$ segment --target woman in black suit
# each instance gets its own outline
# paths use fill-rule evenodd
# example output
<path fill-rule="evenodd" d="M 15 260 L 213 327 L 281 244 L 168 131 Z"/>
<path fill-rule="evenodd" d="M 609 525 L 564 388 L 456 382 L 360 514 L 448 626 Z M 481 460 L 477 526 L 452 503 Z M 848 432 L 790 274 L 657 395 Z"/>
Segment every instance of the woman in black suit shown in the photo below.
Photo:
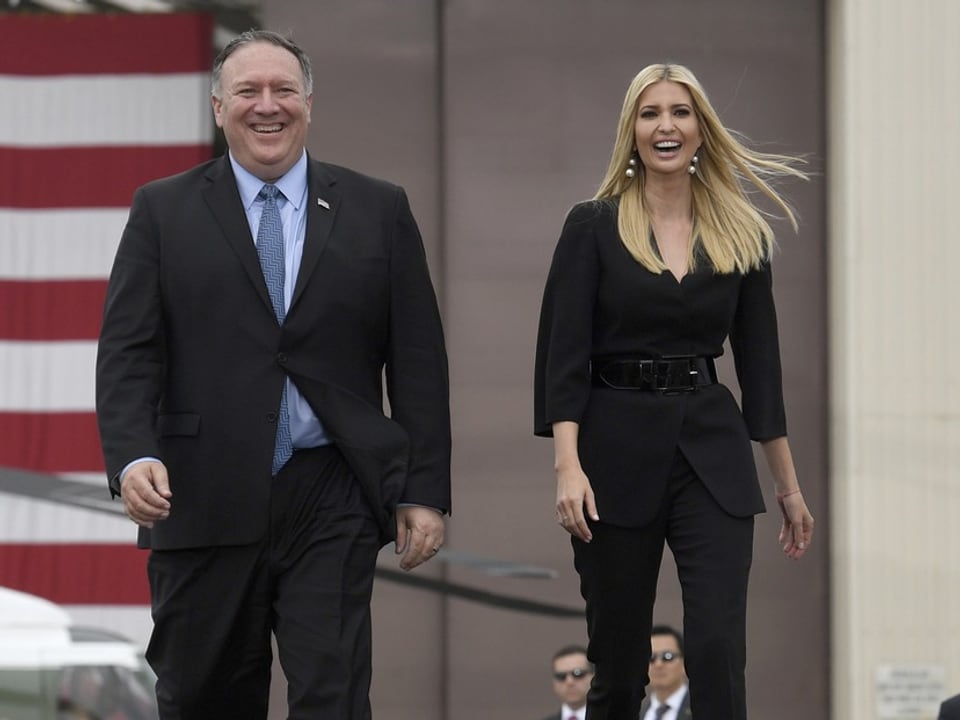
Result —
<path fill-rule="evenodd" d="M 570 533 L 587 613 L 590 658 L 596 672 L 588 698 L 588 719 L 636 718 L 644 695 L 656 585 L 664 541 L 672 548 L 682 586 L 687 665 L 693 714 L 704 720 L 745 719 L 745 610 L 755 514 L 764 510 L 750 440 L 760 441 L 772 472 L 783 517 L 780 542 L 788 557 L 801 558 L 812 539 L 813 519 L 801 495 L 787 439 L 770 262 L 774 233 L 744 192 L 745 181 L 773 200 L 796 226 L 793 213 L 767 181 L 784 176 L 804 177 L 790 157 L 750 151 L 725 129 L 694 76 L 680 65 L 653 65 L 640 72 L 627 90 L 610 165 L 595 199 L 574 206 L 566 219 L 546 284 L 540 320 L 535 379 L 535 433 L 554 437 L 558 522 Z M 714 362 L 729 337 L 741 390 L 741 406 L 717 379 Z"/>

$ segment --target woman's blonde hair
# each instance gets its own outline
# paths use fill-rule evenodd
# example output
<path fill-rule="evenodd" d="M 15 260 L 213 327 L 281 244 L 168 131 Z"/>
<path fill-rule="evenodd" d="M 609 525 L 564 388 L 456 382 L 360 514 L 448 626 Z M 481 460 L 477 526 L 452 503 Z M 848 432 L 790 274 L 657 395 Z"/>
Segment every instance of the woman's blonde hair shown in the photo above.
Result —
<path fill-rule="evenodd" d="M 634 258 L 650 271 L 659 273 L 668 269 L 650 242 L 651 223 L 644 199 L 645 171 L 641 162 L 633 179 L 624 174 L 635 148 L 635 129 L 637 106 L 644 89 L 657 82 L 665 80 L 685 86 L 691 96 L 702 139 L 696 173 L 692 180 L 694 227 L 688 263 L 692 271 L 700 247 L 716 271 L 722 273 L 743 272 L 756 267 L 770 255 L 774 240 L 772 228 L 747 196 L 743 182 L 750 183 L 780 207 L 795 229 L 797 224 L 794 212 L 769 182 L 789 175 L 806 180 L 806 175 L 794 166 L 803 161 L 791 156 L 758 152 L 748 148 L 724 127 L 701 85 L 687 68 L 673 64 L 655 64 L 644 68 L 631 82 L 623 104 L 615 145 L 606 175 L 595 197 L 599 200 L 619 198 L 618 226 L 621 239 Z"/>

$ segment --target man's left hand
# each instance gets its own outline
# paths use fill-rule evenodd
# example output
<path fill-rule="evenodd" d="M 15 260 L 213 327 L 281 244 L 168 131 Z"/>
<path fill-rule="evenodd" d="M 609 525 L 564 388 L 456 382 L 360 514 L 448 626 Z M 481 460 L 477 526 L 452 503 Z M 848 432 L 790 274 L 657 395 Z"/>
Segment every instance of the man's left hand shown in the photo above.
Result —
<path fill-rule="evenodd" d="M 401 555 L 400 566 L 403 570 L 411 570 L 436 555 L 442 546 L 445 532 L 444 518 L 436 509 L 420 506 L 403 506 L 398 508 L 396 514 L 397 529 L 396 554 Z"/>

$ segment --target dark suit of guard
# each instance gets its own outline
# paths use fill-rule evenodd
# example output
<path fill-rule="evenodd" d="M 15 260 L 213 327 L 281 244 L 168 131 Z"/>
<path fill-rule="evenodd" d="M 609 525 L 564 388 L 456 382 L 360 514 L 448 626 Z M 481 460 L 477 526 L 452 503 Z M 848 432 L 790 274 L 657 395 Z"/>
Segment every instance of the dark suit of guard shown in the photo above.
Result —
<path fill-rule="evenodd" d="M 750 273 L 716 274 L 702 257 L 697 268 L 678 281 L 670 272 L 651 273 L 634 260 L 618 237 L 616 200 L 581 202 L 567 216 L 548 276 L 540 318 L 535 377 L 535 434 L 551 437 L 553 423 L 570 420 L 579 424 L 579 459 L 595 493 L 600 523 L 589 521 L 594 538 L 589 544 L 572 537 L 581 590 L 587 602 L 588 656 L 597 670 L 587 702 L 590 719 L 636 717 L 646 683 L 653 604 L 664 541 L 671 545 L 683 588 L 686 658 L 693 705 L 713 706 L 716 717 L 737 718 L 745 714 L 745 611 L 747 579 L 752 556 L 753 516 L 765 510 L 750 442 L 786 435 L 776 320 L 769 263 Z M 723 383 L 704 384 L 692 392 L 664 393 L 595 387 L 590 376 L 595 367 L 617 357 L 720 356 L 729 337 L 742 393 L 742 410 Z"/>
<path fill-rule="evenodd" d="M 960 695 L 956 695 L 946 700 L 941 704 L 937 720 L 960 720 Z"/>
<path fill-rule="evenodd" d="M 277 323 L 230 162 L 225 156 L 173 177 L 153 182 L 137 190 L 109 282 L 98 362 L 98 415 L 111 489 L 119 493 L 118 474 L 132 459 L 159 457 L 168 469 L 173 497 L 170 517 L 139 533 L 139 547 L 152 549 L 149 566 L 157 632 L 151 645 L 176 632 L 193 642 L 189 655 L 161 670 L 161 682 L 184 683 L 183 694 L 204 692 L 188 686 L 217 671 L 221 655 L 251 652 L 246 675 L 221 680 L 236 691 L 215 706 L 195 708 L 194 717 L 257 717 L 251 704 L 269 681 L 270 658 L 256 654 L 272 623 L 289 652 L 280 654 L 286 674 L 299 676 L 304 686 L 369 684 L 369 676 L 324 654 L 327 645 L 369 653 L 369 600 L 377 551 L 395 535 L 394 512 L 399 502 L 450 510 L 450 438 L 446 358 L 438 310 L 419 233 L 402 188 L 308 158 L 308 211 L 302 260 L 284 324 Z M 333 445 L 297 452 L 274 479 L 271 466 L 281 390 L 289 376 L 321 422 Z M 310 532 L 315 542 L 340 542 L 344 549 L 340 563 L 314 565 L 283 576 L 285 607 L 251 609 L 234 600 L 256 582 L 249 568 L 266 564 L 279 575 L 296 565 Z M 249 629 L 249 635 L 222 644 L 221 622 Z M 305 609 L 324 615 L 318 629 L 299 627 L 295 620 Z M 178 580 L 192 573 L 197 580 L 189 593 L 179 593 Z M 344 708 L 336 717 L 359 717 L 370 709 Z M 392 414 L 383 412 L 384 368 Z"/>
<path fill-rule="evenodd" d="M 692 713 L 690 707 L 690 695 L 688 691 L 684 696 L 676 715 L 677 720 L 692 720 Z M 649 698 L 645 698 L 641 706 L 638 720 L 645 720 L 648 711 L 651 703 Z"/>

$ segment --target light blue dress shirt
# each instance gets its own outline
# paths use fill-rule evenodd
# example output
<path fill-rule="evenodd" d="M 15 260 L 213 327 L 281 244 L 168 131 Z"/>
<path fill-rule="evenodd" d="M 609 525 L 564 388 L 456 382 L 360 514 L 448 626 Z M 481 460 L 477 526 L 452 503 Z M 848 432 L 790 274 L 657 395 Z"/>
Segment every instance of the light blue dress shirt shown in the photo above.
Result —
<path fill-rule="evenodd" d="M 278 205 L 283 228 L 285 273 L 284 294 L 285 311 L 289 309 L 302 257 L 307 223 L 308 205 L 307 156 L 306 151 L 291 169 L 274 183 L 279 188 Z M 331 444 L 330 440 L 312 409 L 299 392 L 293 382 L 287 377 L 286 385 L 291 434 L 294 448 L 310 448 Z M 238 164 L 231 152 L 229 157 L 253 239 L 257 237 L 263 201 L 256 198 L 265 183 Z"/>

